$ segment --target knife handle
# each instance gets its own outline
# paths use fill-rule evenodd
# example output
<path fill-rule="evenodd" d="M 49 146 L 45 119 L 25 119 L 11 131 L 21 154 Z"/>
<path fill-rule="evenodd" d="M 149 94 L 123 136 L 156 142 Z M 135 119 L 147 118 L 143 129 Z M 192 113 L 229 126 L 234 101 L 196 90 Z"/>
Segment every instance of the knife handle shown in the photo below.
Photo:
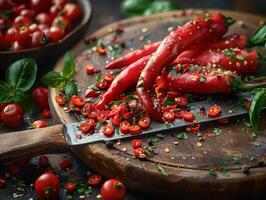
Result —
<path fill-rule="evenodd" d="M 67 152 L 68 146 L 63 136 L 63 132 L 64 124 L 59 124 L 61 125 L 56 125 L 45 128 L 34 129 L 22 131 L 0 134 L 0 161 L 3 162 L 25 158 L 29 158 L 35 156 L 44 154 L 57 153 L 62 153 Z"/>

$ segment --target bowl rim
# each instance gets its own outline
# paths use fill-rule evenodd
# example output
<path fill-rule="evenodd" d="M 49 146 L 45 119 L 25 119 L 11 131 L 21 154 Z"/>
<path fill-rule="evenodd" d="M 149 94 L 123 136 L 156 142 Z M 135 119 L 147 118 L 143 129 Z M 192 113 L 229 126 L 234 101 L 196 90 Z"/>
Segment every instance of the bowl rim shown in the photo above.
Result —
<path fill-rule="evenodd" d="M 75 28 L 62 39 L 55 43 L 49 43 L 45 45 L 46 46 L 32 48 L 19 50 L 17 51 L 0 51 L 0 55 L 14 54 L 25 53 L 29 53 L 36 52 L 40 50 L 43 50 L 58 46 L 59 46 L 65 42 L 70 38 L 84 26 L 86 25 L 91 18 L 92 16 L 92 5 L 90 0 L 76 0 L 78 4 L 82 7 L 83 11 L 83 15 L 81 21 L 77 24 Z"/>

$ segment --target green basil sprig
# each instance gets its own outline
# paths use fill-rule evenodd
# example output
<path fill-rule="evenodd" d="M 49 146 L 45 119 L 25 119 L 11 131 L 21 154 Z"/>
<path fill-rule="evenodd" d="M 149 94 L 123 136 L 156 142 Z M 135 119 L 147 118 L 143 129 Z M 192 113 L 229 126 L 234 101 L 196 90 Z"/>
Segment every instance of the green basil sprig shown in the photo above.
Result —
<path fill-rule="evenodd" d="M 33 103 L 27 104 L 25 104 L 25 101 L 30 102 L 32 102 L 31 95 L 30 97 L 29 91 L 33 85 L 36 79 L 37 70 L 37 66 L 35 61 L 32 59 L 26 58 L 17 61 L 10 65 L 7 70 L 6 75 L 6 81 L 0 81 L 0 103 L 3 103 L 12 102 L 21 104 L 24 108 L 24 110 L 28 110 L 32 108 Z"/>
<path fill-rule="evenodd" d="M 252 37 L 248 40 L 248 48 L 250 48 L 256 46 L 261 46 L 265 48 L 266 48 L 266 25 L 264 25 L 262 26 L 256 30 Z"/>
<path fill-rule="evenodd" d="M 258 89 L 255 94 L 250 107 L 249 113 L 250 123 L 253 130 L 253 136 L 256 137 L 258 130 L 259 126 L 259 122 L 261 109 L 265 106 L 266 106 L 266 88 L 261 88 L 263 89 Z"/>
<path fill-rule="evenodd" d="M 153 1 L 147 0 L 124 0 L 121 5 L 121 9 L 124 14 L 128 16 L 148 15 L 154 14 L 156 13 L 163 12 L 180 8 L 177 4 L 174 3 L 167 0 L 156 0 L 152 2 Z"/>
<path fill-rule="evenodd" d="M 76 68 L 74 60 L 72 55 L 68 52 L 67 52 L 64 57 L 64 64 L 62 72 L 51 71 L 42 77 L 41 81 L 50 87 L 63 89 L 64 90 L 67 97 L 69 99 L 78 92 L 77 86 L 73 79 L 76 73 L 75 67 Z"/>

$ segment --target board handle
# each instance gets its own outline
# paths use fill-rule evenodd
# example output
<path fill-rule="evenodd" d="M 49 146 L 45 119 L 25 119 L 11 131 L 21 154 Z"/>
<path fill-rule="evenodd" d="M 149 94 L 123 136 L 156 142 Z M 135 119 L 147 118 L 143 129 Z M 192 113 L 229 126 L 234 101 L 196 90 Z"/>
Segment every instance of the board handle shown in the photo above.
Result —
<path fill-rule="evenodd" d="M 39 155 L 46 154 L 62 153 L 67 152 L 68 146 L 63 135 L 64 124 L 59 124 L 61 125 L 56 125 L 45 128 L 34 129 L 22 131 L 0 134 L 0 162 L 4 162 L 26 158 L 28 158 Z"/>

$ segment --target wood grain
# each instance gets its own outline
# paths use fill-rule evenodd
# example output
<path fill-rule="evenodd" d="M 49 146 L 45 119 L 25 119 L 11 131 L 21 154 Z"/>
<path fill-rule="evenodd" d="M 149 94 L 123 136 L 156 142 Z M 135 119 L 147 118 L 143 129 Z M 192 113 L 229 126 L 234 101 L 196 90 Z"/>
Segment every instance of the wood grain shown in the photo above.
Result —
<path fill-rule="evenodd" d="M 178 140 L 175 133 L 181 133 L 182 129 L 172 133 L 165 134 L 164 139 L 157 143 L 155 150 L 157 154 L 147 160 L 143 161 L 134 158 L 131 147 L 131 141 L 125 141 L 115 144 L 113 149 L 108 149 L 105 144 L 94 144 L 72 148 L 72 151 L 83 161 L 95 170 L 107 177 L 119 178 L 128 186 L 134 189 L 145 191 L 159 196 L 190 198 L 195 195 L 199 198 L 230 199 L 245 197 L 260 197 L 265 194 L 264 191 L 266 184 L 266 169 L 264 164 L 266 149 L 266 127 L 264 126 L 255 142 L 251 139 L 251 130 L 243 124 L 233 120 L 228 126 L 218 126 L 222 130 L 221 135 L 210 138 L 206 137 L 204 141 L 200 141 L 197 135 L 189 134 L 190 140 L 180 141 L 180 145 L 174 145 L 174 141 Z M 167 33 L 168 26 L 176 26 L 184 23 L 197 13 L 201 13 L 203 10 L 188 10 L 186 11 L 176 11 L 148 17 L 139 17 L 120 21 L 119 24 L 123 24 L 125 29 L 120 39 L 125 42 L 126 48 L 123 53 L 129 52 L 129 48 L 138 48 L 143 46 L 148 40 L 155 41 L 162 39 Z M 93 63 L 96 68 L 100 69 L 104 72 L 103 67 L 106 62 L 107 58 L 96 54 L 90 55 L 82 42 L 73 49 L 72 53 L 77 56 L 77 81 L 81 94 L 89 85 L 95 81 L 93 77 L 87 76 L 84 72 L 84 66 L 89 63 Z M 265 20 L 265 18 L 239 12 L 221 11 L 226 15 L 231 16 L 239 21 L 231 27 L 229 32 L 235 32 L 244 33 L 249 37 L 259 25 L 260 21 Z M 54 97 L 60 92 L 55 89 L 50 89 L 50 101 L 55 113 L 62 123 L 67 123 L 78 120 L 75 116 L 71 116 L 63 111 L 57 104 Z M 118 24 L 117 22 L 101 29 L 93 34 L 96 37 L 107 41 L 114 37 L 114 31 Z M 144 27 L 148 28 L 150 35 L 144 41 L 140 41 L 140 36 L 144 34 L 140 30 Z M 209 169 L 214 169 L 218 170 L 226 169 L 227 173 L 217 173 L 217 177 L 209 176 Z M 202 129 L 203 138 L 207 131 L 211 131 L 218 125 L 214 123 Z M 157 170 L 156 166 L 159 162 L 169 176 L 164 176 Z M 58 62 L 56 69 L 60 70 L 63 62 L 62 59 Z M 144 145 L 147 145 L 152 136 L 143 139 Z M 198 141 L 202 143 L 202 147 L 197 146 Z M 245 169 L 251 169 L 249 174 L 242 173 L 249 171 Z M 164 148 L 168 148 L 170 152 L 166 153 Z M 187 15 L 179 17 L 185 13 Z M 249 191 L 252 186 L 252 192 Z M 244 25 L 240 26 L 244 21 Z M 126 147 L 127 151 L 123 151 Z"/>

